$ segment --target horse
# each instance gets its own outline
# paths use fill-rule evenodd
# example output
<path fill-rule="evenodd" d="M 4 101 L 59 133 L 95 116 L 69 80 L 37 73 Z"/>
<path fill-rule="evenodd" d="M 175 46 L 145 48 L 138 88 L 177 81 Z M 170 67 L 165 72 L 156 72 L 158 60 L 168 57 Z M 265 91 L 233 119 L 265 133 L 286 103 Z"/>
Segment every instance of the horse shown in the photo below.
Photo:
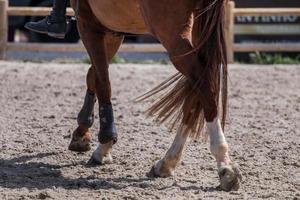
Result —
<path fill-rule="evenodd" d="M 72 7 L 77 10 L 77 26 L 83 43 L 91 59 L 91 65 L 87 74 L 87 90 L 83 106 L 78 115 L 78 128 L 73 132 L 69 150 L 80 152 L 90 151 L 91 134 L 90 129 L 94 121 L 94 105 L 98 99 L 100 120 L 99 143 L 97 148 L 92 154 L 89 164 L 102 164 L 112 161 L 111 151 L 118 138 L 114 122 L 113 111 L 111 104 L 111 88 L 108 69 L 110 62 L 118 50 L 123 41 L 125 34 L 151 34 L 165 47 L 172 63 L 179 72 L 142 96 L 137 100 L 144 100 L 154 95 L 162 94 L 160 98 L 148 110 L 148 114 L 156 116 L 158 122 L 168 124 L 172 130 L 177 130 L 176 136 L 171 146 L 162 159 L 154 163 L 148 175 L 154 177 L 168 177 L 174 175 L 175 168 L 179 162 L 188 137 L 196 138 L 210 136 L 210 149 L 217 163 L 221 189 L 226 191 L 239 190 L 242 177 L 237 164 L 230 160 L 229 147 L 224 135 L 224 127 L 227 110 L 227 76 L 228 76 L 224 27 L 224 20 L 227 0 L 162 0 L 158 1 L 150 0 L 89 0 L 81 1 L 71 0 Z M 207 131 L 203 131 L 206 126 Z"/>

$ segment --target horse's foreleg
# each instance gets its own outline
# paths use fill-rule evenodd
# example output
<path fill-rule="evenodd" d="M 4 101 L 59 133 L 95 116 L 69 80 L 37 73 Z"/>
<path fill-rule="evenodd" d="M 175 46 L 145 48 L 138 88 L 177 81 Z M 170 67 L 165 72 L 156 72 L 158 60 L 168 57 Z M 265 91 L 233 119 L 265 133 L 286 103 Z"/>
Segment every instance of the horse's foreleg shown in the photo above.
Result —
<path fill-rule="evenodd" d="M 80 127 L 91 128 L 93 124 L 94 120 L 94 106 L 96 101 L 95 88 L 95 71 L 94 66 L 91 66 L 88 72 L 87 77 L 87 81 L 86 79 L 87 84 L 87 88 L 86 95 L 85 97 L 83 106 L 81 110 L 78 115 L 77 120 L 78 124 Z"/>
<path fill-rule="evenodd" d="M 96 78 L 95 76 L 96 74 L 94 65 L 89 68 L 86 81 L 87 85 L 87 89 L 85 97 L 83 106 L 79 113 L 77 118 L 78 126 L 73 133 L 71 142 L 69 146 L 69 150 L 80 152 L 90 151 L 91 132 L 89 128 L 91 128 L 93 124 L 94 120 L 94 106 L 96 102 Z M 107 61 L 111 61 L 113 57 L 116 53 L 124 37 L 115 36 L 108 34 L 105 37 L 105 42 L 107 53 Z"/>
<path fill-rule="evenodd" d="M 117 51 L 123 41 L 123 37 L 115 36 L 112 34 L 106 33 L 100 29 L 95 29 L 84 21 L 79 20 L 78 23 L 79 32 L 80 32 L 82 40 L 88 52 L 92 62 L 93 66 L 93 79 L 90 83 L 94 83 L 94 93 L 97 97 L 99 103 L 99 107 L 100 129 L 98 137 L 100 143 L 97 149 L 93 154 L 91 159 L 89 163 L 93 163 L 98 164 L 102 163 L 103 159 L 106 158 L 111 161 L 111 157 L 110 153 L 113 145 L 117 140 L 117 135 L 114 120 L 113 111 L 111 103 L 111 87 L 109 77 L 109 63 Z"/>
<path fill-rule="evenodd" d="M 87 90 L 85 98 L 83 107 L 79 113 L 77 120 L 79 127 L 74 131 L 72 140 L 69 149 L 76 151 L 86 151 L 90 150 L 91 133 L 89 129 L 92 125 L 94 121 L 94 106 L 97 98 L 98 98 L 100 107 L 104 104 L 110 104 L 110 87 L 108 71 L 108 64 L 116 53 L 119 47 L 123 40 L 123 37 L 117 36 L 110 34 L 106 34 L 100 31 L 96 31 L 92 29 L 86 24 L 84 20 L 80 19 L 78 22 L 78 28 L 81 35 L 82 40 L 88 52 L 91 59 L 93 65 L 89 70 L 87 76 Z M 107 149 L 107 145 L 105 145 L 104 149 Z M 99 146 L 98 150 L 102 148 L 102 146 Z M 103 150 L 104 152 L 107 150 Z"/>
<path fill-rule="evenodd" d="M 90 129 L 93 124 L 94 120 L 94 106 L 96 101 L 95 90 L 95 75 L 94 68 L 95 67 L 91 66 L 88 72 L 87 77 L 87 88 L 86 95 L 85 97 L 83 106 L 79 113 L 77 118 L 78 126 L 78 127 L 73 133 L 71 142 L 69 146 L 69 150 L 80 152 L 83 152 L 88 151 L 92 148 L 90 147 L 91 137 L 91 133 L 89 129 Z"/>
<path fill-rule="evenodd" d="M 149 176 L 168 177 L 174 175 L 174 173 L 175 169 L 181 158 L 182 153 L 188 136 L 189 135 L 184 132 L 184 128 L 179 128 L 176 136 L 171 146 L 165 155 L 164 158 L 156 162 L 154 166 L 152 168 L 149 174 Z"/>
<path fill-rule="evenodd" d="M 228 153 L 229 149 L 228 145 L 223 132 L 220 121 L 217 117 L 216 119 L 211 122 L 207 122 L 208 133 L 210 137 L 210 148 L 213 155 L 216 159 L 218 167 L 220 180 L 220 187 L 224 190 L 226 191 L 235 190 L 239 189 L 240 183 L 242 179 L 241 174 L 238 168 L 238 166 L 231 161 Z"/>
<path fill-rule="evenodd" d="M 95 165 L 93 164 L 99 165 L 103 164 L 110 163 L 112 162 L 112 158 L 111 153 L 113 144 L 114 144 L 112 140 L 111 142 L 104 144 L 99 144 L 97 148 L 93 153 L 91 158 L 88 162 L 89 165 Z"/>

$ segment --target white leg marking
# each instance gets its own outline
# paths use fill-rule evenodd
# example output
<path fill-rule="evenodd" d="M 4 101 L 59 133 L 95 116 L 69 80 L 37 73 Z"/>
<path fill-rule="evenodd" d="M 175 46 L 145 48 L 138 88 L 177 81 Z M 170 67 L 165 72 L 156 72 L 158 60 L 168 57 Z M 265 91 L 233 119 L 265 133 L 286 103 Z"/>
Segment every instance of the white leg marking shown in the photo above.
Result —
<path fill-rule="evenodd" d="M 165 177 L 173 175 L 176 167 L 181 158 L 181 157 L 188 135 L 183 132 L 184 128 L 179 128 L 179 129 L 175 138 L 171 146 L 165 155 L 163 159 L 157 162 L 155 166 L 155 174 L 161 176 L 161 177 Z"/>
<path fill-rule="evenodd" d="M 228 155 L 228 145 L 225 138 L 221 125 L 220 121 L 217 117 L 213 122 L 208 122 L 207 125 L 208 133 L 210 137 L 210 148 L 212 153 L 216 159 L 219 167 L 222 165 L 227 165 L 231 162 Z"/>
<path fill-rule="evenodd" d="M 242 179 L 242 177 L 237 165 L 233 163 L 231 163 L 228 152 L 228 145 L 225 138 L 221 125 L 220 121 L 217 117 L 213 122 L 207 123 L 207 126 L 208 132 L 210 136 L 210 148 L 212 153 L 216 159 L 218 166 L 218 172 L 220 179 L 220 188 L 226 191 L 234 190 L 238 190 L 240 186 L 240 183 Z"/>
<path fill-rule="evenodd" d="M 96 150 L 94 151 L 92 156 L 94 160 L 98 162 L 99 163 L 103 163 L 101 164 L 107 163 L 111 163 L 112 161 L 111 151 L 112 149 L 113 143 L 112 141 L 106 144 L 99 144 Z"/>
<path fill-rule="evenodd" d="M 168 162 L 172 162 L 177 164 L 179 161 L 181 157 L 183 149 L 187 139 L 188 135 L 182 132 L 184 131 L 181 130 L 185 130 L 180 128 L 178 131 L 176 136 L 171 146 L 167 152 L 165 157 L 164 159 Z"/>

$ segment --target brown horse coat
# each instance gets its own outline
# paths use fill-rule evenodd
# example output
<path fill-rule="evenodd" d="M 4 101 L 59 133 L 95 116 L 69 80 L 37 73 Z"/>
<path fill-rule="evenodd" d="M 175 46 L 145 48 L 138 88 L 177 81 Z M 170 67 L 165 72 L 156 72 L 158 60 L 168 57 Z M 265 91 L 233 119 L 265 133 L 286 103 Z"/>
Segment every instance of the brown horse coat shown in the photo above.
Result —
<path fill-rule="evenodd" d="M 228 151 L 228 147 L 218 115 L 221 101 L 222 103 L 223 126 L 225 121 L 227 97 L 227 64 L 223 28 L 225 0 L 82 0 L 79 7 L 78 28 L 83 42 L 91 58 L 92 64 L 87 76 L 88 95 L 86 97 L 92 102 L 96 93 L 100 106 L 110 104 L 111 98 L 111 90 L 108 67 L 110 61 L 116 53 L 123 40 L 123 36 L 115 33 L 151 34 L 158 39 L 167 50 L 173 64 L 179 72 L 140 98 L 142 100 L 160 93 L 160 97 L 148 111 L 152 115 L 156 115 L 160 122 L 168 121 L 172 128 L 177 128 L 177 134 L 170 148 L 162 159 L 155 163 L 150 171 L 150 175 L 165 177 L 173 175 L 175 168 L 178 164 L 183 150 L 188 137 L 197 137 L 202 135 L 205 121 L 207 122 L 208 133 L 210 137 L 210 149 L 217 161 L 221 187 L 225 191 L 238 189 L 241 180 L 241 176 L 237 166 L 231 162 Z M 106 159 L 112 161 L 111 152 L 115 139 L 114 135 L 102 132 L 100 128 L 99 137 L 99 145 L 92 155 L 89 163 L 104 163 Z M 81 123 L 94 116 L 88 115 L 86 119 L 78 120 L 79 126 L 74 133 L 69 149 L 76 151 L 86 151 L 90 149 L 91 134 L 88 127 Z M 84 103 L 82 111 L 92 110 L 93 103 Z M 100 143 L 105 135 L 106 143 Z M 103 121 L 100 114 L 100 126 Z M 218 100 L 221 93 L 222 101 Z"/>
<path fill-rule="evenodd" d="M 123 36 L 114 36 L 112 32 L 120 32 L 138 34 L 150 33 L 158 39 L 167 50 L 171 60 L 180 73 L 175 75 L 152 91 L 145 95 L 142 99 L 152 96 L 167 88 L 173 88 L 149 109 L 150 114 L 156 114 L 161 122 L 167 121 L 171 122 L 172 128 L 181 124 L 185 124 L 187 128 L 186 132 L 191 136 L 201 136 L 204 120 L 212 121 L 218 114 L 220 88 L 222 84 L 223 120 L 223 125 L 225 121 L 227 97 L 227 67 L 223 28 L 224 8 L 224 0 L 162 0 L 158 1 L 150 0 L 87 0 L 80 3 L 78 26 L 83 42 L 87 49 L 92 60 L 93 65 L 88 76 L 88 88 L 97 94 L 100 103 L 109 103 L 111 96 L 108 69 L 109 61 L 117 51 L 123 40 Z"/>

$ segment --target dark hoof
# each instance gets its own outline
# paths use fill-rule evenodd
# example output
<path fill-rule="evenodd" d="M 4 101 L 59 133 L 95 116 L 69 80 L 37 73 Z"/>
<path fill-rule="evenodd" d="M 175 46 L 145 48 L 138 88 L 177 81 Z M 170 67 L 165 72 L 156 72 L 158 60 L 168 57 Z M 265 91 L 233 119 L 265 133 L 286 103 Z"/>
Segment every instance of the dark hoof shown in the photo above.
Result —
<path fill-rule="evenodd" d="M 77 152 L 85 152 L 90 150 L 91 148 L 90 144 L 91 142 L 91 134 L 89 131 L 89 129 L 78 127 L 74 132 L 72 138 L 72 139 L 68 148 L 69 150 Z"/>
<path fill-rule="evenodd" d="M 155 170 L 155 166 L 152 166 L 151 170 L 145 175 L 150 178 L 156 178 L 160 176 L 156 175 Z"/>
<path fill-rule="evenodd" d="M 240 188 L 241 180 L 242 182 L 242 177 L 241 173 L 236 164 L 231 164 L 233 165 L 224 166 L 219 169 L 220 184 L 220 188 L 225 191 L 229 192 L 230 191 L 236 191 Z"/>
<path fill-rule="evenodd" d="M 72 141 L 68 148 L 68 150 L 81 153 L 84 152 L 90 151 L 91 149 L 91 147 L 89 143 L 83 145 L 78 143 L 79 142 L 74 142 Z"/>
<path fill-rule="evenodd" d="M 91 167 L 103 165 L 103 163 L 98 161 L 93 158 L 93 155 L 87 163 L 86 166 Z"/>

